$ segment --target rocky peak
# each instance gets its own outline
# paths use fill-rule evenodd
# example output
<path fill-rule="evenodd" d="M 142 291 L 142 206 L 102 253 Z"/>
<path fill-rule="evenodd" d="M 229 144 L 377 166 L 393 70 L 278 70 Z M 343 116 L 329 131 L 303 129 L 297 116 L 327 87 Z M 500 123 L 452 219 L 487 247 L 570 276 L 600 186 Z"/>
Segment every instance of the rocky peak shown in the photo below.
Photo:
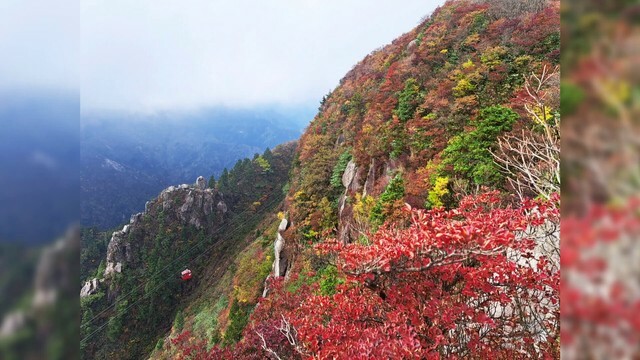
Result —
<path fill-rule="evenodd" d="M 141 232 L 147 217 L 152 221 L 161 217 L 166 221 L 179 223 L 185 226 L 192 226 L 198 229 L 202 229 L 211 222 L 221 218 L 228 210 L 221 193 L 213 189 L 207 189 L 204 177 L 199 176 L 194 185 L 183 184 L 178 186 L 171 186 L 162 191 L 156 198 L 147 202 L 144 212 L 132 215 L 129 224 L 124 225 L 122 229 L 113 233 L 107 248 L 107 257 L 105 273 L 105 277 L 110 277 L 114 273 L 121 273 L 125 264 L 138 261 L 140 256 L 138 249 L 139 245 L 134 243 L 132 234 Z"/>

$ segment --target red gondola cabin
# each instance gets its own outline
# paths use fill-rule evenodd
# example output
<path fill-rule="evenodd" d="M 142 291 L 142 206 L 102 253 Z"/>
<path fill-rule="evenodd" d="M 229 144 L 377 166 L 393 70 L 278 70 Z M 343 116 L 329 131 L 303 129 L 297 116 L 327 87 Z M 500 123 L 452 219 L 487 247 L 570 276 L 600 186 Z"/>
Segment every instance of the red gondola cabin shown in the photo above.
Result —
<path fill-rule="evenodd" d="M 186 281 L 192 278 L 192 274 L 191 270 L 187 269 L 186 269 L 182 271 L 181 275 L 181 279 L 184 281 Z"/>

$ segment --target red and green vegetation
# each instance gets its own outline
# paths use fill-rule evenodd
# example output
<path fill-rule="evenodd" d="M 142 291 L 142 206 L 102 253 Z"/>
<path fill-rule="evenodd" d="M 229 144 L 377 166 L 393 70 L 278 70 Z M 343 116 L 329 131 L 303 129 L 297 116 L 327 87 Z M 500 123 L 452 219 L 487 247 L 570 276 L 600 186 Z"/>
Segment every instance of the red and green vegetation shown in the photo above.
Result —
<path fill-rule="evenodd" d="M 559 104 L 560 5 L 558 1 L 518 0 L 461 1 L 448 1 L 413 30 L 368 55 L 341 80 L 339 86 L 323 98 L 318 112 L 299 142 L 285 202 L 286 216 L 291 225 L 283 234 L 292 264 L 285 278 L 269 277 L 266 296 L 246 312 L 239 302 L 233 306 L 239 324 L 246 323 L 240 335 L 236 326 L 222 330 L 236 341 L 211 346 L 189 330 L 171 337 L 168 349 L 173 356 L 186 359 L 246 359 L 497 358 L 559 358 L 560 344 L 559 315 Z"/>
<path fill-rule="evenodd" d="M 290 225 L 279 232 L 284 240 L 280 254 L 286 254 L 286 276 L 270 275 L 278 223 L 275 216 L 262 217 L 257 223 L 245 224 L 243 251 L 223 254 L 233 257 L 233 265 L 223 271 L 210 264 L 197 270 L 215 273 L 216 282 L 206 282 L 214 291 L 199 287 L 190 299 L 161 299 L 147 305 L 147 315 L 165 305 L 164 338 L 145 345 L 154 358 L 203 359 L 360 359 L 383 358 L 431 359 L 448 358 L 559 358 L 559 147 L 559 0 L 476 1 L 452 0 L 439 8 L 414 29 L 362 59 L 323 100 L 318 112 L 298 143 L 290 173 L 278 183 L 286 193 L 282 215 Z M 287 167 L 267 152 L 242 161 L 211 182 L 234 208 L 258 209 L 267 200 L 266 191 L 274 188 L 262 180 Z M 162 249 L 165 242 L 174 243 L 170 234 L 159 234 L 154 248 Z M 124 322 L 118 340 L 134 338 L 121 333 L 135 329 Z M 125 305 L 117 301 L 113 322 L 121 320 L 116 310 Z M 162 256 L 148 255 L 161 263 Z"/>

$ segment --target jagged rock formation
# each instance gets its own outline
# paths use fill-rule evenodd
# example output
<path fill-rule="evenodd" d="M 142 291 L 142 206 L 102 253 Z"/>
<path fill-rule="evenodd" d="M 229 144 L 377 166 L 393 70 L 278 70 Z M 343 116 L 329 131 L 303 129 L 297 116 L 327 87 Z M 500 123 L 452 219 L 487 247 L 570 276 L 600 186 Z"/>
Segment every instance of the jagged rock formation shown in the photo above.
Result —
<path fill-rule="evenodd" d="M 149 216 L 156 218 L 160 216 L 171 221 L 176 221 L 181 224 L 193 227 L 198 230 L 203 229 L 206 224 L 210 224 L 217 219 L 221 219 L 228 210 L 221 193 L 213 189 L 207 189 L 204 177 L 200 176 L 193 186 L 185 184 L 177 186 L 171 186 L 161 192 L 157 198 L 147 202 L 144 213 L 139 213 L 131 216 L 130 223 L 124 226 L 121 230 L 114 232 L 108 245 L 105 274 L 106 279 L 116 273 L 122 273 L 125 264 L 138 262 L 142 254 L 138 251 L 141 244 L 131 241 L 132 233 L 142 233 L 141 229 L 144 217 Z"/>
<path fill-rule="evenodd" d="M 201 190 L 205 190 L 207 185 L 206 182 L 205 178 L 203 176 L 199 176 L 196 181 L 196 188 L 200 189 Z"/>
<path fill-rule="evenodd" d="M 97 293 L 99 289 L 99 280 L 96 278 L 91 279 L 93 280 L 86 281 L 82 288 L 80 292 L 80 298 L 85 297 Z"/>

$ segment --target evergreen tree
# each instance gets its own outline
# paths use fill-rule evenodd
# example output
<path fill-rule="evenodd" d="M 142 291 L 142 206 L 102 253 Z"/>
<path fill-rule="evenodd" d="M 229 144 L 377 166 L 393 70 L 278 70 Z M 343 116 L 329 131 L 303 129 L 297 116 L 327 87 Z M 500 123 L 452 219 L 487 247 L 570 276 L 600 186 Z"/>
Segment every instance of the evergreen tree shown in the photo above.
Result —
<path fill-rule="evenodd" d="M 229 187 L 229 172 L 227 168 L 224 168 L 224 169 L 218 181 L 217 185 L 219 190 L 223 192 L 227 191 Z"/>
<path fill-rule="evenodd" d="M 267 147 L 262 156 L 262 157 L 270 163 L 273 159 L 273 154 L 271 150 Z"/>
<path fill-rule="evenodd" d="M 208 182 L 208 188 L 213 189 L 215 188 L 216 184 L 216 183 L 214 175 L 211 175 Z"/>

